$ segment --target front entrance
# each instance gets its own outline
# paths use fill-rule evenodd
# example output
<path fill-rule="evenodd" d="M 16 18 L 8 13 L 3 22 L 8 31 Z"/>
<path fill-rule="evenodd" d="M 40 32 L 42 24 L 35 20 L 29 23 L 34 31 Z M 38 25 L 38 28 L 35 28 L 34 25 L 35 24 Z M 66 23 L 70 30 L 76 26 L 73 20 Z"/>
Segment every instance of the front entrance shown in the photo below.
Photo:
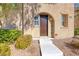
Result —
<path fill-rule="evenodd" d="M 40 15 L 40 36 L 48 36 L 48 15 Z"/>

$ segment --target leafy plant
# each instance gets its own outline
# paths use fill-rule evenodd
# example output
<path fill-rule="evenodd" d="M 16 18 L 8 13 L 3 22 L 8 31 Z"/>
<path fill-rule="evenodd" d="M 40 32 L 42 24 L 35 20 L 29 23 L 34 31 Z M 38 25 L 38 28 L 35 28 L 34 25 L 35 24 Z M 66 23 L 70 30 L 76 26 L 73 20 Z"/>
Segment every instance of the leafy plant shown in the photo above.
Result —
<path fill-rule="evenodd" d="M 9 46 L 7 44 L 1 43 L 0 44 L 0 56 L 10 56 L 11 55 L 11 51 Z"/>
<path fill-rule="evenodd" d="M 28 47 L 28 45 L 29 47 L 32 41 L 32 36 L 30 35 L 24 35 L 26 36 L 21 36 L 16 40 L 15 47 L 19 49 L 24 49 Z"/>
<path fill-rule="evenodd" d="M 21 34 L 22 33 L 18 30 L 12 29 L 11 30 L 7 29 L 0 29 L 0 41 L 1 43 L 6 42 L 12 42 L 16 40 L 18 36 L 19 37 Z"/>
<path fill-rule="evenodd" d="M 74 33 L 75 35 L 79 35 L 79 28 L 75 28 Z"/>

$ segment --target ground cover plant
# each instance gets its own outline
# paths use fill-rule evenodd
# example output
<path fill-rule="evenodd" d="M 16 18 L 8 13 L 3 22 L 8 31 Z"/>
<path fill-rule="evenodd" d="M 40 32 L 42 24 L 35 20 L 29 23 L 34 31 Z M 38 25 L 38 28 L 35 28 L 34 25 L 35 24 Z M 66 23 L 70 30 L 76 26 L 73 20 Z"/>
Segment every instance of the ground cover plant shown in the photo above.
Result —
<path fill-rule="evenodd" d="M 16 40 L 18 36 L 19 37 L 21 35 L 21 31 L 14 29 L 0 29 L 0 43 L 8 42 L 12 42 Z"/>

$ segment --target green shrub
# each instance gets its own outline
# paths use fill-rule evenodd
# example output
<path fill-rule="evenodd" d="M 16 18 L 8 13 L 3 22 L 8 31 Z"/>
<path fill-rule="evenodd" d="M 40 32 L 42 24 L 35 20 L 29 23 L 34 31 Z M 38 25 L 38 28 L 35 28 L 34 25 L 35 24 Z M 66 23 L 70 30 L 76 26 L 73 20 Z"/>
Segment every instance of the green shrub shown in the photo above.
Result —
<path fill-rule="evenodd" d="M 0 44 L 0 56 L 10 56 L 11 55 L 11 51 L 9 46 L 7 44 L 1 43 Z"/>
<path fill-rule="evenodd" d="M 16 40 L 17 38 L 18 37 L 22 34 L 21 33 L 19 30 L 11 29 L 12 30 L 8 29 L 0 29 L 0 43 L 7 42 L 12 42 Z"/>
<path fill-rule="evenodd" d="M 28 47 L 28 45 L 29 47 L 32 41 L 32 36 L 30 35 L 23 35 L 25 36 L 21 36 L 16 40 L 15 47 L 19 49 L 24 49 Z"/>
<path fill-rule="evenodd" d="M 79 35 L 79 28 L 75 28 L 74 33 L 75 35 Z"/>

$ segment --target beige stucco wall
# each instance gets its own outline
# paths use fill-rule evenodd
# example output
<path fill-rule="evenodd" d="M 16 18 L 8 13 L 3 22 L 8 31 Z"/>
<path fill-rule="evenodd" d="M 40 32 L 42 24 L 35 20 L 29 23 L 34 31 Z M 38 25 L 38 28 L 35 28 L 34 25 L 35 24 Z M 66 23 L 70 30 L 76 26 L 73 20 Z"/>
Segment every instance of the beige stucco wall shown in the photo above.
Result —
<path fill-rule="evenodd" d="M 59 39 L 64 38 L 73 37 L 74 35 L 74 4 L 51 4 L 53 5 L 49 4 L 41 4 L 42 6 L 40 8 L 39 13 L 45 12 L 46 13 L 50 14 L 52 16 L 55 23 L 54 26 L 55 24 L 54 29 L 54 35 L 57 34 L 57 36 L 54 36 L 54 38 Z M 30 34 L 34 37 L 40 37 L 40 25 L 39 27 L 35 27 L 31 29 L 31 28 L 26 31 L 25 30 L 25 34 Z M 68 14 L 69 15 L 68 18 L 68 27 L 63 27 L 61 21 L 61 14 Z M 51 30 L 49 29 L 51 29 L 50 25 L 50 21 L 48 21 L 48 36 L 51 37 Z"/>

